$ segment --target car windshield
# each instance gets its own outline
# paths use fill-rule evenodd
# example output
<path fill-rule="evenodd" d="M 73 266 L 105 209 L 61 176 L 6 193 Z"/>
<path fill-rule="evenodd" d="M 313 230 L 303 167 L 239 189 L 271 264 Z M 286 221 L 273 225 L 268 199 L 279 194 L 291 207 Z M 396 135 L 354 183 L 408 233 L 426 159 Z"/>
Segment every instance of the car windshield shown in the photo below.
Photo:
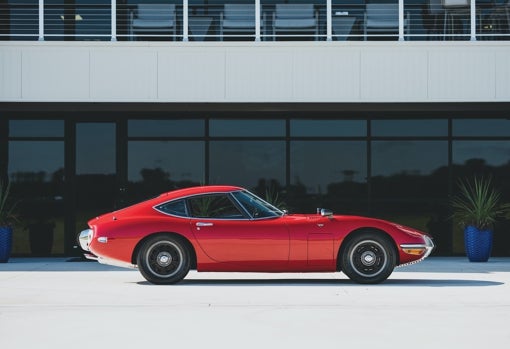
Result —
<path fill-rule="evenodd" d="M 239 203 L 244 207 L 251 217 L 256 218 L 263 218 L 278 217 L 284 215 L 284 212 L 270 204 L 253 194 L 247 191 L 240 191 L 232 193 L 232 194 Z"/>

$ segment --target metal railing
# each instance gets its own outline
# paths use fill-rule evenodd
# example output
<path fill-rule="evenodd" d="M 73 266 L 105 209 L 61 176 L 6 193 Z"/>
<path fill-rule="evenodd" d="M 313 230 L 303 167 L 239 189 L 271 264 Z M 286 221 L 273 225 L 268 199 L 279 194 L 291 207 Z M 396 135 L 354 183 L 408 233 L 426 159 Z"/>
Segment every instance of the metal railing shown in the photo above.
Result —
<path fill-rule="evenodd" d="M 392 0 L 374 0 L 370 1 L 358 0 L 148 0 L 119 1 L 111 0 L 76 0 L 72 2 L 61 0 L 9 0 L 0 4 L 0 40 L 111 40 L 208 41 L 228 41 L 319 40 L 323 41 L 368 40 L 508 40 L 510 36 L 510 0 Z"/>

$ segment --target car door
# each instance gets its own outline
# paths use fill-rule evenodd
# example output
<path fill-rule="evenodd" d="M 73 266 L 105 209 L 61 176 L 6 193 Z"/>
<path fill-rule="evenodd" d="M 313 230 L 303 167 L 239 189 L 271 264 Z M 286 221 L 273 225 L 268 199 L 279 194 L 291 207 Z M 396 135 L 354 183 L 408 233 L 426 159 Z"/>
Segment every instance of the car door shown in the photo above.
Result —
<path fill-rule="evenodd" d="M 196 196 L 188 199 L 188 205 L 191 218 L 191 229 L 200 246 L 209 257 L 217 262 L 233 264 L 235 270 L 256 270 L 260 271 L 281 270 L 287 265 L 289 257 L 289 231 L 284 221 L 279 217 L 275 217 L 259 219 L 251 219 L 231 196 L 227 193 Z"/>

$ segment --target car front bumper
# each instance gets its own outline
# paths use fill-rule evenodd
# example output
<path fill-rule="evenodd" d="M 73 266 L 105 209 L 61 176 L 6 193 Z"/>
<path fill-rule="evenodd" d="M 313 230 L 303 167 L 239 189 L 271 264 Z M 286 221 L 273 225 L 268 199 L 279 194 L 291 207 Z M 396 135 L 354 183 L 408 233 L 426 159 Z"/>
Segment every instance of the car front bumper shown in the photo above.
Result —
<path fill-rule="evenodd" d="M 435 246 L 432 239 L 428 235 L 423 235 L 424 243 L 418 244 L 401 244 L 400 246 L 401 250 L 408 254 L 418 254 L 422 256 L 418 259 L 411 262 L 399 265 L 399 266 L 403 266 L 418 263 L 422 261 L 428 257 L 432 252 L 434 250 Z"/>

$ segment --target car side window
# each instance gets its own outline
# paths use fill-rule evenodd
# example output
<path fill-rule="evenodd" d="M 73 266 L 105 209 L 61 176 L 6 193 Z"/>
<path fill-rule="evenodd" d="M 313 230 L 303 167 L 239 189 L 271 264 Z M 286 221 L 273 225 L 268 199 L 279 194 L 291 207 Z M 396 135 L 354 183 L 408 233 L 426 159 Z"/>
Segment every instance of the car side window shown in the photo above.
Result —
<path fill-rule="evenodd" d="M 176 216 L 184 217 L 188 216 L 186 208 L 185 201 L 183 200 L 175 200 L 177 201 L 172 201 L 156 206 L 155 208 L 160 211 L 164 213 Z"/>
<path fill-rule="evenodd" d="M 228 219 L 241 219 L 245 217 L 230 199 L 227 194 L 214 194 L 212 195 L 197 196 L 188 199 L 188 203 L 192 217 L 201 218 Z"/>

